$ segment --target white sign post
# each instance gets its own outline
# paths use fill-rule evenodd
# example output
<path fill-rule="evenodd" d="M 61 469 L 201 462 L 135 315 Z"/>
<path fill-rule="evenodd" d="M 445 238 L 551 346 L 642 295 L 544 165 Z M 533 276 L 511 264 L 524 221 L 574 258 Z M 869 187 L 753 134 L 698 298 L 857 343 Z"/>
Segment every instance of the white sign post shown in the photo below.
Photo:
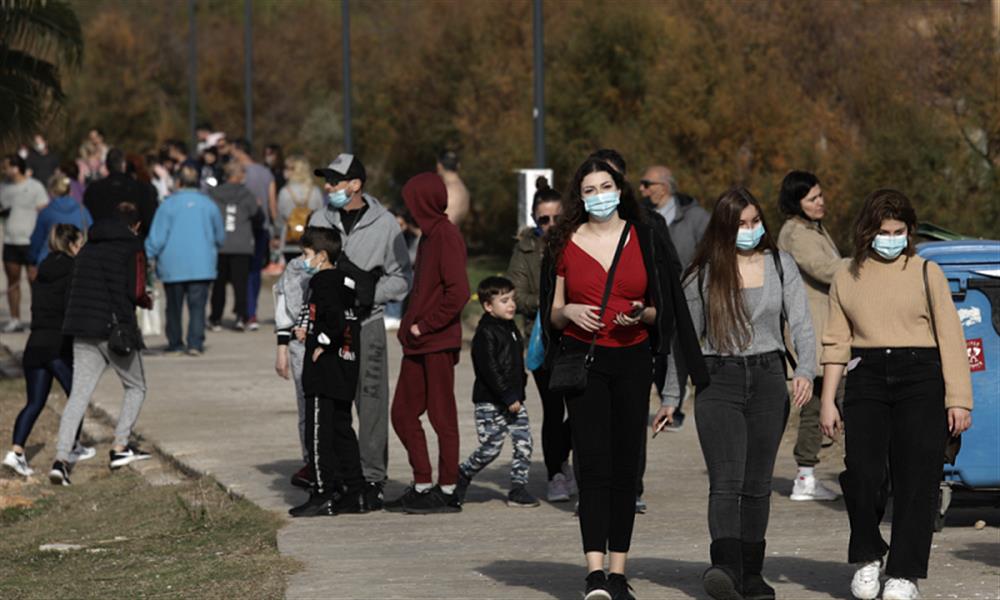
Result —
<path fill-rule="evenodd" d="M 518 174 L 518 232 L 525 227 L 535 227 L 536 225 L 533 219 L 532 210 L 533 199 L 536 191 L 536 181 L 538 177 L 544 176 L 549 183 L 550 187 L 553 187 L 553 171 L 550 169 L 520 169 L 516 171 Z"/>

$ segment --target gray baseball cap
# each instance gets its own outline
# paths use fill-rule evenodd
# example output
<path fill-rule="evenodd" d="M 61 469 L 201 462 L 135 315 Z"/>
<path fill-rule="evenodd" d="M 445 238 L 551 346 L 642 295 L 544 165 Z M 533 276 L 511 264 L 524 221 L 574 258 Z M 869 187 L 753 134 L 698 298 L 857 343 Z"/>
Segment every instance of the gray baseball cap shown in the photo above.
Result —
<path fill-rule="evenodd" d="M 341 181 L 358 179 L 364 182 L 366 179 L 366 172 L 364 167 L 360 160 L 352 154 L 345 153 L 341 153 L 325 168 L 315 169 L 314 174 L 319 177 L 322 177 L 331 183 L 336 183 Z"/>

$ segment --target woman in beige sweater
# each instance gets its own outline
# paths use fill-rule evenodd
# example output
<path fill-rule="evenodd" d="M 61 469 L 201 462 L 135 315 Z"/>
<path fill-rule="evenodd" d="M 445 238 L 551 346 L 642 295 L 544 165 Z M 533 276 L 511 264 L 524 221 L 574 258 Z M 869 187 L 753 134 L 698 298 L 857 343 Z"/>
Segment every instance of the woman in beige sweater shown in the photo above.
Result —
<path fill-rule="evenodd" d="M 972 393 L 963 333 L 946 279 L 940 267 L 916 256 L 912 237 L 918 220 L 908 198 L 897 190 L 877 190 L 867 198 L 855 224 L 853 261 L 833 277 L 821 362 L 824 367 L 820 428 L 829 436 L 843 428 L 835 401 L 835 393 L 846 367 L 849 371 L 844 404 L 846 469 L 840 477 L 851 526 L 849 561 L 858 565 L 850 588 L 857 599 L 872 599 L 878 597 L 880 568 L 888 550 L 883 600 L 907 600 L 920 597 L 915 580 L 926 577 L 945 445 L 948 435 L 958 435 L 971 425 Z M 894 499 L 891 542 L 888 546 L 878 530 L 886 505 L 885 482 L 887 460 Z"/>

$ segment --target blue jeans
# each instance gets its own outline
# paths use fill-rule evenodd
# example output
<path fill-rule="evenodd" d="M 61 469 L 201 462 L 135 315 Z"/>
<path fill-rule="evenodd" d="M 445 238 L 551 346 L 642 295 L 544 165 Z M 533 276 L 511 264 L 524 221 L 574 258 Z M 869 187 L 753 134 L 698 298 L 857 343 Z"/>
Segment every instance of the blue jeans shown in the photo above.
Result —
<path fill-rule="evenodd" d="M 183 306 L 186 296 L 189 315 L 187 339 L 187 348 L 203 352 L 205 335 L 205 315 L 209 289 L 212 281 L 189 281 L 164 284 L 166 296 L 166 323 L 165 328 L 168 345 L 168 350 L 182 350 L 185 346 L 182 337 L 182 326 Z"/>
<path fill-rule="evenodd" d="M 256 230 L 254 234 L 255 251 L 251 261 L 248 283 L 247 304 L 247 317 L 248 321 L 257 318 L 257 313 L 258 299 L 262 283 L 261 271 L 267 265 L 269 256 L 269 244 L 270 238 L 267 230 Z"/>

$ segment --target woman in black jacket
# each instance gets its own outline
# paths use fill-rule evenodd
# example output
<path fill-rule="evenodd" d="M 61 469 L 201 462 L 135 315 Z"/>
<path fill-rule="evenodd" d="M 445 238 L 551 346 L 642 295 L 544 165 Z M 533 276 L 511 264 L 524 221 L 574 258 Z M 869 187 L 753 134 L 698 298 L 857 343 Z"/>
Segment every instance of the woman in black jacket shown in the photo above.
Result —
<path fill-rule="evenodd" d="M 580 524 L 588 572 L 586 584 L 586 599 L 632 599 L 624 573 L 634 523 L 637 474 L 652 381 L 653 355 L 665 352 L 676 332 L 697 386 L 707 383 L 707 374 L 666 241 L 648 225 L 625 178 L 601 159 L 588 159 L 577 171 L 563 204 L 562 218 L 549 235 L 549 245 L 543 262 L 540 307 L 548 366 L 553 366 L 556 355 L 582 355 L 596 343 L 586 374 L 585 389 L 566 392 L 573 442 L 579 469 Z M 614 280 L 604 314 L 599 306 L 616 253 L 622 254 L 613 274 Z M 603 572 L 605 552 L 609 552 L 609 577 Z M 558 369 L 551 376 L 558 380 Z"/>
<path fill-rule="evenodd" d="M 68 288 L 73 272 L 74 258 L 84 243 L 83 233 L 72 224 L 56 224 L 50 232 L 48 243 L 51 252 L 41 264 L 32 287 L 32 310 L 31 332 L 24 351 L 22 362 L 27 391 L 27 402 L 16 418 L 13 435 L 13 446 L 5 457 L 4 464 L 22 476 L 30 476 L 34 472 L 28 465 L 24 447 L 32 429 L 45 404 L 52 386 L 53 379 L 57 379 L 68 397 L 71 391 L 72 375 L 72 338 L 62 335 L 62 329 Z M 92 458 L 95 454 L 94 448 L 84 447 L 77 442 L 71 456 L 72 461 Z"/>

